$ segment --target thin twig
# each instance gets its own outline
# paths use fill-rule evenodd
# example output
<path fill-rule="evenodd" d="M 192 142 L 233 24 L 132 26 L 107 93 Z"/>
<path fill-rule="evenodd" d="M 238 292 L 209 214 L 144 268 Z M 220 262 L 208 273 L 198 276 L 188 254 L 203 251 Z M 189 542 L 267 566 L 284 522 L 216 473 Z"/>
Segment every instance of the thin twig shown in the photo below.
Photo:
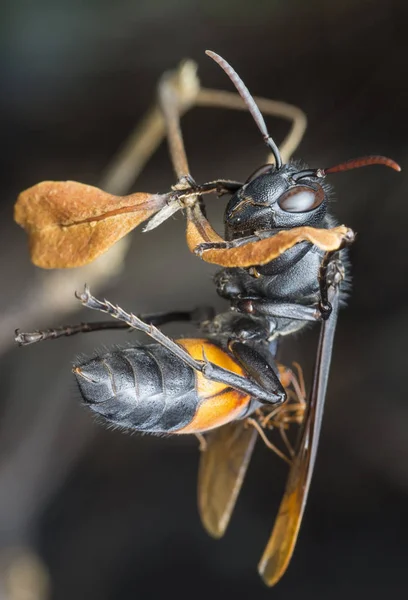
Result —
<path fill-rule="evenodd" d="M 291 157 L 298 147 L 303 138 L 307 125 L 307 120 L 306 116 L 301 109 L 295 106 L 283 102 L 257 97 L 253 97 L 256 103 L 263 114 L 283 118 L 292 122 L 291 129 L 279 147 L 280 152 L 283 162 L 287 162 Z M 199 106 L 226 108 L 240 110 L 247 110 L 246 106 L 239 94 L 232 92 L 201 88 L 197 96 L 196 103 Z M 267 162 L 275 162 L 271 154 Z"/>

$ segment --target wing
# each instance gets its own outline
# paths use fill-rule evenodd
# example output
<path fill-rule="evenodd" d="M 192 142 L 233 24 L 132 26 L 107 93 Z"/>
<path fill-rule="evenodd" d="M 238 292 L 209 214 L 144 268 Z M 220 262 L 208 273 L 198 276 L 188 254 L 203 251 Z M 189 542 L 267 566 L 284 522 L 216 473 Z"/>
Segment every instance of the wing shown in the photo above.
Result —
<path fill-rule="evenodd" d="M 308 494 L 315 461 L 321 426 L 336 323 L 337 319 L 339 294 L 338 289 L 334 294 L 332 302 L 333 310 L 330 318 L 322 323 L 314 373 L 313 387 L 300 438 L 297 452 L 290 470 L 284 494 L 270 539 L 258 566 L 259 572 L 267 585 L 272 586 L 278 582 L 286 570 L 292 556 L 296 542 Z"/>
<path fill-rule="evenodd" d="M 218 428 L 206 435 L 207 449 L 201 453 L 198 481 L 198 502 L 200 517 L 205 528 L 210 535 L 219 539 L 225 532 L 237 499 L 250 460 L 257 436 L 255 428 L 245 426 L 245 421 L 236 421 Z"/>

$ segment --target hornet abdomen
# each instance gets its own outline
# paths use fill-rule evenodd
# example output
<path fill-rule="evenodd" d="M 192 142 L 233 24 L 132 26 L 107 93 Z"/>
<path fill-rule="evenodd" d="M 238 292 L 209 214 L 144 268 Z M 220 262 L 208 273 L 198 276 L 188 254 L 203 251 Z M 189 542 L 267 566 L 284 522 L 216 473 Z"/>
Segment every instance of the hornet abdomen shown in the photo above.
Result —
<path fill-rule="evenodd" d="M 111 423 L 124 427 L 151 433 L 193 433 L 214 428 L 238 418 L 249 409 L 250 397 L 224 384 L 208 380 L 158 343 L 143 346 L 129 347 L 116 350 L 75 365 L 74 370 L 82 396 L 91 409 L 102 416 Z M 244 376 L 244 372 L 231 356 L 218 346 L 205 339 L 182 339 L 177 341 L 194 359 L 203 360 L 204 356 L 211 362 L 223 368 Z"/>

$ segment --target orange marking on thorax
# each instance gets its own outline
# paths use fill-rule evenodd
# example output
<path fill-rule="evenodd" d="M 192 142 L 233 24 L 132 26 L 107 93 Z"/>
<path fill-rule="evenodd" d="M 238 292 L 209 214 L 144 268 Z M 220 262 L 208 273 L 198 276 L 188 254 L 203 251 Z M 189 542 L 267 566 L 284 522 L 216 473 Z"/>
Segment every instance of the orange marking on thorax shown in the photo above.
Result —
<path fill-rule="evenodd" d="M 201 402 L 193 419 L 187 426 L 175 432 L 179 434 L 201 432 L 221 426 L 238 418 L 250 400 L 250 396 L 229 387 L 225 384 L 208 380 L 201 373 L 196 372 L 196 389 Z M 206 339 L 182 339 L 176 341 L 179 345 L 185 348 L 192 357 L 198 360 L 203 360 L 205 356 L 211 362 L 229 371 L 245 376 L 243 369 L 233 358 L 220 348 Z"/>

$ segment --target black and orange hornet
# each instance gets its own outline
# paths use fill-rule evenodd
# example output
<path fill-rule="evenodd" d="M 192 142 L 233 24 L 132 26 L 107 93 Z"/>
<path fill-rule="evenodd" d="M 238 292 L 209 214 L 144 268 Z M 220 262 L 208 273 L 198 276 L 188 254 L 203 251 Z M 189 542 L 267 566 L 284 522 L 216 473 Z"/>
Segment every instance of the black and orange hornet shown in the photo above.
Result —
<path fill-rule="evenodd" d="M 276 450 L 291 464 L 287 484 L 270 539 L 259 563 L 259 571 L 267 585 L 273 585 L 282 577 L 292 556 L 306 502 L 317 451 L 338 311 L 347 278 L 345 252 L 356 237 L 350 227 L 338 226 L 329 212 L 327 175 L 377 163 L 400 171 L 395 161 L 378 155 L 348 161 L 330 168 L 311 169 L 294 161 L 284 164 L 279 149 L 268 132 L 260 110 L 241 79 L 225 60 L 213 52 L 207 52 L 228 74 L 253 117 L 274 159 L 258 169 L 244 183 L 221 179 L 199 186 L 190 174 L 179 127 L 179 111 L 169 88 L 162 89 L 162 108 L 168 129 L 171 154 L 178 181 L 169 195 L 136 194 L 116 201 L 102 191 L 92 216 L 84 212 L 76 224 L 82 237 L 101 218 L 98 207 L 105 203 L 104 219 L 122 219 L 124 233 L 134 226 L 123 219 L 150 220 L 146 230 L 155 227 L 181 207 L 187 215 L 187 245 L 200 259 L 223 267 L 214 277 L 218 294 L 229 301 L 229 310 L 217 315 L 209 309 L 137 317 L 110 302 L 93 297 L 87 287 L 77 298 L 88 308 L 110 314 L 117 321 L 85 324 L 29 333 L 17 333 L 16 339 L 22 345 L 86 331 L 108 328 L 131 328 L 146 333 L 154 343 L 118 349 L 76 363 L 73 370 L 86 405 L 109 423 L 142 432 L 205 436 L 199 475 L 199 510 L 206 529 L 215 537 L 221 537 L 227 526 L 258 434 L 273 448 L 265 433 L 274 428 L 280 430 L 287 452 Z M 275 362 L 279 339 L 298 331 L 310 322 L 321 324 L 311 393 L 306 399 L 302 375 Z M 66 237 L 70 222 L 58 229 L 52 224 L 44 234 L 32 226 L 30 233 L 35 238 L 37 262 L 49 268 L 44 239 L 54 236 L 59 258 L 67 251 Z M 231 195 L 225 211 L 225 238 L 217 235 L 202 210 L 204 194 Z M 197 321 L 202 338 L 172 340 L 157 327 L 174 320 Z M 85 209 L 88 186 L 71 182 L 71 195 L 60 204 L 62 216 Z M 16 207 L 16 220 L 24 224 L 24 216 L 34 209 L 32 193 L 22 193 Z M 46 183 L 36 197 L 43 208 L 43 196 L 58 198 L 59 184 Z M 97 253 L 84 243 L 70 262 L 58 266 L 74 266 L 81 263 L 85 247 L 90 261 Z M 292 447 L 285 432 L 292 422 L 300 426 L 296 447 Z"/>

